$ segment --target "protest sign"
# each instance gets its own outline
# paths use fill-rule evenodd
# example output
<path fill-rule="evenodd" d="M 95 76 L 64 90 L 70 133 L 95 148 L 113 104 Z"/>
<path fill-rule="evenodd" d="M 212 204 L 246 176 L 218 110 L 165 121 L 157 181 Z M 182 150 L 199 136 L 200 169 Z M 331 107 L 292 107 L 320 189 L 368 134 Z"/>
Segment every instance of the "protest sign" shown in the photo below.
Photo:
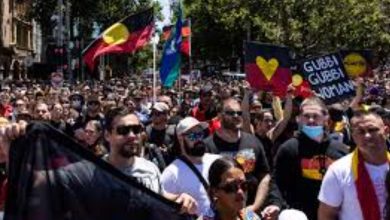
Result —
<path fill-rule="evenodd" d="M 350 78 L 363 77 L 371 77 L 373 74 L 372 68 L 373 64 L 373 54 L 371 50 L 341 50 L 340 53 L 346 72 Z"/>
<path fill-rule="evenodd" d="M 272 91 L 274 95 L 282 97 L 286 94 L 288 85 L 291 83 L 291 75 L 290 64 L 289 49 L 286 47 L 272 45 L 255 42 L 245 42 L 245 66 L 246 78 L 250 85 L 254 90 Z"/>
<path fill-rule="evenodd" d="M 301 71 L 304 75 L 305 79 L 309 82 L 311 88 L 319 95 L 323 98 L 326 104 L 330 104 L 338 102 L 355 95 L 355 91 L 353 83 L 349 78 L 345 71 L 343 67 L 343 62 L 338 54 L 335 53 L 319 57 L 312 58 L 305 60 L 300 63 Z"/>

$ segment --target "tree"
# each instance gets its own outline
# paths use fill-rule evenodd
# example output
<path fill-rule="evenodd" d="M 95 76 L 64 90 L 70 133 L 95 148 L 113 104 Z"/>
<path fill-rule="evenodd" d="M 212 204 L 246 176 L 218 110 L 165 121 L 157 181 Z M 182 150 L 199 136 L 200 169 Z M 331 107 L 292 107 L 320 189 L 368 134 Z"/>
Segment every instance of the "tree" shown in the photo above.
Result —
<path fill-rule="evenodd" d="M 193 39 L 194 57 L 198 56 L 205 60 L 216 62 L 227 61 L 229 56 L 240 53 L 242 49 L 242 42 L 247 39 L 270 43 L 287 45 L 302 57 L 316 55 L 348 48 L 353 49 L 373 48 L 383 59 L 383 54 L 387 54 L 390 50 L 389 16 L 389 0 L 351 0 L 347 1 L 329 0 L 322 1 L 308 0 L 249 0 L 245 1 L 225 0 L 184 0 L 188 16 L 193 17 Z"/>
<path fill-rule="evenodd" d="M 72 28 L 76 20 L 78 21 L 78 26 L 80 34 L 79 38 L 88 41 L 90 41 L 93 30 L 93 24 L 96 23 L 102 28 L 99 29 L 103 30 L 126 16 L 136 12 L 153 6 L 155 11 L 156 19 L 162 19 L 161 8 L 158 2 L 150 0 L 141 1 L 123 0 L 63 0 L 64 3 L 69 1 L 71 5 L 71 24 Z M 58 0 L 32 0 L 32 7 L 29 15 L 36 20 L 41 25 L 43 33 L 43 36 L 50 36 L 55 23 L 51 18 L 58 10 Z M 152 59 L 151 53 L 147 53 L 150 60 Z M 141 66 L 146 66 L 142 61 L 137 61 L 143 65 Z M 47 43 L 47 39 L 44 39 L 44 44 Z M 135 60 L 142 60 L 144 59 L 135 58 Z M 138 56 L 144 57 L 144 53 Z M 136 57 L 138 53 L 131 56 Z M 71 37 L 74 36 L 72 32 Z M 133 63 L 135 62 L 131 61 L 129 62 Z"/>

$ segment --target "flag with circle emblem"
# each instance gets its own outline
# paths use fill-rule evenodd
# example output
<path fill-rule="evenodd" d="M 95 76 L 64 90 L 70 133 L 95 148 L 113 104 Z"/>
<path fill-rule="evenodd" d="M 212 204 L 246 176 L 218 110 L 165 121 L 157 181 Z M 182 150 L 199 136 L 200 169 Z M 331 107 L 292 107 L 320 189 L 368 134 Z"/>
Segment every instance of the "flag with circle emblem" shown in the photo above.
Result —
<path fill-rule="evenodd" d="M 292 84 L 295 88 L 294 95 L 298 97 L 306 98 L 311 96 L 313 95 L 309 82 L 305 79 L 301 73 L 297 72 L 293 72 L 292 75 Z"/>
<path fill-rule="evenodd" d="M 154 29 L 154 20 L 153 7 L 144 11 L 127 17 L 112 25 L 108 28 L 96 39 L 83 51 L 83 60 L 87 65 L 90 70 L 93 71 L 96 63 L 96 59 L 100 56 L 105 54 L 116 53 L 132 53 L 141 48 L 148 43 L 150 39 Z"/>
<path fill-rule="evenodd" d="M 290 68 L 291 62 L 289 54 L 290 50 L 286 47 L 259 43 L 257 42 L 245 42 L 245 66 L 246 78 L 252 88 L 256 90 L 268 91 L 272 91 L 274 95 L 281 97 L 285 96 L 288 86 L 291 82 L 291 72 Z"/>
<path fill-rule="evenodd" d="M 350 78 L 363 77 L 372 77 L 373 75 L 373 54 L 372 50 L 341 50 L 340 53 L 342 60 L 343 60 L 344 68 Z"/>

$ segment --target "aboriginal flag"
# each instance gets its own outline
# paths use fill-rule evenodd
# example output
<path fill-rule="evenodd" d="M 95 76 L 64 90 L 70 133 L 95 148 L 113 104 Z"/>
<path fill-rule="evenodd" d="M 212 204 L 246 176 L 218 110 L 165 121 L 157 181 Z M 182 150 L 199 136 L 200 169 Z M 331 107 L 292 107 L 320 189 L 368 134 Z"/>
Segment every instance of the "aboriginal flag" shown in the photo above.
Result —
<path fill-rule="evenodd" d="M 303 74 L 300 72 L 301 68 L 300 68 L 299 64 L 295 64 L 291 66 L 292 76 L 292 84 L 295 88 L 294 95 L 297 97 L 307 98 L 313 95 L 313 93 L 311 89 L 310 84 L 305 78 Z"/>
<path fill-rule="evenodd" d="M 309 82 L 306 80 L 302 74 L 298 72 L 294 72 L 292 75 L 292 84 L 295 88 L 294 95 L 298 97 L 307 98 L 313 95 Z"/>
<path fill-rule="evenodd" d="M 291 83 L 291 75 L 290 64 L 289 49 L 285 47 L 259 43 L 257 42 L 245 42 L 245 65 L 246 79 L 250 84 L 253 89 L 258 90 L 268 91 L 272 91 L 274 95 L 282 97 L 286 94 L 288 85 Z"/>
<path fill-rule="evenodd" d="M 372 50 L 341 50 L 340 53 L 341 57 L 343 61 L 344 67 L 349 77 L 353 79 L 353 78 L 360 77 L 372 77 L 373 75 L 373 54 Z"/>
<path fill-rule="evenodd" d="M 190 49 L 191 45 L 190 44 L 191 26 L 190 22 L 192 22 L 188 19 L 187 19 L 183 21 L 182 34 L 182 39 L 181 50 L 180 48 L 181 53 L 187 56 L 190 56 Z M 174 27 L 173 25 L 171 25 L 163 27 L 163 38 L 164 40 L 168 40 Z"/>
<path fill-rule="evenodd" d="M 141 48 L 148 43 L 150 39 L 154 29 L 154 21 L 153 8 L 144 11 L 127 17 L 109 27 L 83 51 L 83 59 L 86 64 L 92 72 L 95 66 L 96 58 L 103 54 L 116 53 L 131 53 Z"/>
<path fill-rule="evenodd" d="M 34 122 L 27 127 L 27 134 L 12 142 L 10 149 L 10 157 L 8 183 L 8 193 L 5 206 L 5 220 L 12 220 L 114 220 L 186 220 L 190 217 L 177 214 L 180 207 L 175 203 L 167 200 L 162 196 L 151 191 L 133 177 L 128 176 L 95 155 L 58 130 L 45 123 Z"/>

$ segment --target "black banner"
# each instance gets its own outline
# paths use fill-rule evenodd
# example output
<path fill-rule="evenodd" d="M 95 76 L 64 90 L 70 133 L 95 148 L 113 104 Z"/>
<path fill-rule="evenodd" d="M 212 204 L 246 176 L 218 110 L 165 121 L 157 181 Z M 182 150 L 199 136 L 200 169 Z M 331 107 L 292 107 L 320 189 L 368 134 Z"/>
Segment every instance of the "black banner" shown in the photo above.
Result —
<path fill-rule="evenodd" d="M 178 214 L 178 205 L 149 190 L 132 177 L 127 176 L 120 171 L 91 153 L 75 142 L 64 134 L 47 124 L 35 123 L 28 127 L 26 135 L 13 142 L 10 151 L 9 178 L 9 188 L 5 210 L 5 220 L 110 220 L 172 220 L 185 220 L 190 218 Z"/>
<path fill-rule="evenodd" d="M 338 102 L 355 95 L 355 89 L 353 83 L 349 78 L 344 69 L 342 60 L 338 54 L 334 53 L 319 57 L 313 58 L 308 59 L 301 62 L 300 61 L 301 71 L 304 75 L 305 79 L 309 82 L 311 88 L 319 95 L 323 98 L 326 104 L 332 104 Z"/>

